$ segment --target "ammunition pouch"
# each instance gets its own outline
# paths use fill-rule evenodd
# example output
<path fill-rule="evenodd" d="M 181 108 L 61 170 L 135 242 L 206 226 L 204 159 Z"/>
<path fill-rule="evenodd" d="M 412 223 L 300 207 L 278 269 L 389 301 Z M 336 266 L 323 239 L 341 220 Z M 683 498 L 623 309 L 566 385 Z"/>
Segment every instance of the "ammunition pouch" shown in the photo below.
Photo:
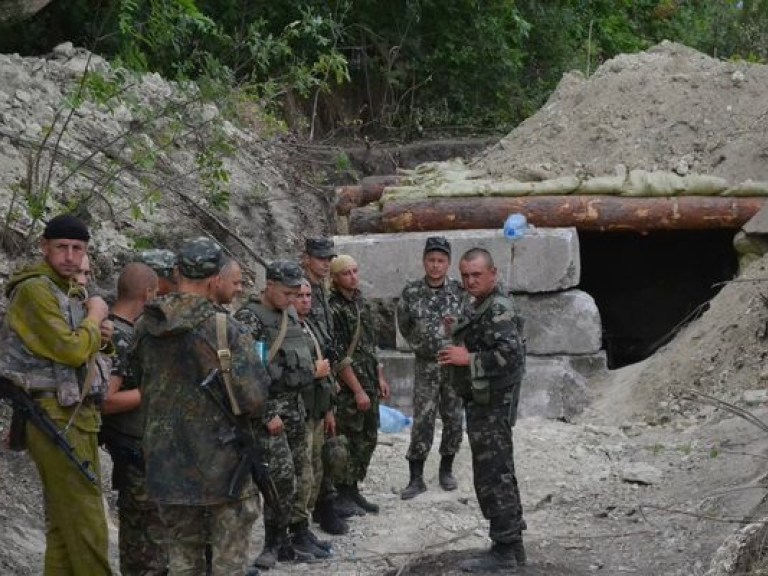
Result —
<path fill-rule="evenodd" d="M 471 380 L 471 397 L 473 402 L 479 405 L 486 405 L 490 404 L 491 383 L 487 378 L 475 378 Z"/>

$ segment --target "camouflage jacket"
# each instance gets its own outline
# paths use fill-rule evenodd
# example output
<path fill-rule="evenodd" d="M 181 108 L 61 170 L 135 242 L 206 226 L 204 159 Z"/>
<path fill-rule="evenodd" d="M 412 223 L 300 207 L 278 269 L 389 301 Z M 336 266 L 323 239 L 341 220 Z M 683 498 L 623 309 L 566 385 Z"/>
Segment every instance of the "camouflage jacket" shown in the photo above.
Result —
<path fill-rule="evenodd" d="M 430 287 L 424 278 L 406 283 L 397 306 L 397 321 L 400 331 L 418 357 L 434 361 L 438 350 L 449 342 L 449 338 L 445 333 L 442 320 L 447 316 L 453 316 L 458 319 L 462 317 L 466 301 L 465 293 L 460 283 L 454 279 L 446 278 L 442 286 L 435 289 Z"/>
<path fill-rule="evenodd" d="M 114 323 L 114 333 L 112 339 L 116 352 L 112 359 L 111 374 L 122 378 L 121 390 L 137 389 L 138 385 L 129 362 L 129 354 L 134 342 L 134 325 L 130 321 L 110 313 L 109 319 Z M 143 434 L 144 416 L 143 404 L 134 410 L 102 416 L 102 428 L 108 428 L 120 434 L 126 435 L 139 440 Z"/>
<path fill-rule="evenodd" d="M 453 337 L 455 343 L 463 344 L 470 353 L 469 375 L 472 380 L 488 380 L 492 389 L 500 390 L 518 387 L 523 377 L 525 364 L 525 344 L 522 334 L 522 320 L 516 313 L 511 299 L 505 296 L 497 289 L 484 300 L 473 308 L 469 307 L 463 319 L 459 321 L 454 330 Z"/>
<path fill-rule="evenodd" d="M 323 283 L 314 283 L 310 282 L 312 293 L 312 307 L 309 316 L 313 326 L 320 335 L 325 344 L 333 342 L 333 315 L 330 306 L 328 293 Z M 332 365 L 338 361 L 333 346 L 327 345 L 324 350 L 324 356 L 330 360 Z"/>
<path fill-rule="evenodd" d="M 321 420 L 332 407 L 335 388 L 334 383 L 330 377 L 320 379 L 314 379 L 314 385 L 305 389 L 303 393 L 304 403 L 307 413 L 308 418 L 312 420 Z M 307 318 L 302 324 L 303 329 L 309 341 L 313 360 L 315 361 L 319 359 L 317 348 L 319 348 L 323 358 L 327 358 L 325 352 L 329 344 L 325 339 L 321 330 L 313 323 L 311 319 Z"/>
<path fill-rule="evenodd" d="M 160 504 L 181 505 L 212 505 L 228 502 L 227 489 L 238 462 L 236 450 L 229 440 L 231 429 L 224 415 L 200 387 L 200 383 L 209 375 L 212 369 L 220 367 L 217 352 L 216 313 L 226 311 L 201 296 L 185 293 L 173 293 L 149 303 L 136 327 L 134 348 L 130 357 L 130 368 L 139 382 L 146 413 L 143 442 L 146 464 L 147 487 L 150 497 Z M 227 339 L 232 358 L 231 377 L 233 394 L 244 415 L 261 423 L 269 378 L 252 345 L 251 337 L 241 324 L 227 317 Z M 253 493 L 253 487 L 247 485 L 242 497 Z M 221 381 L 215 387 L 221 395 Z"/>
<path fill-rule="evenodd" d="M 373 313 L 367 301 L 363 298 L 358 290 L 351 300 L 338 291 L 332 290 L 329 302 L 332 311 L 334 332 L 334 346 L 339 362 L 333 367 L 336 375 L 347 366 L 351 365 L 363 389 L 368 393 L 378 394 L 378 360 L 376 348 L 376 330 Z M 359 322 L 361 323 L 360 337 L 350 358 L 348 352 Z"/>

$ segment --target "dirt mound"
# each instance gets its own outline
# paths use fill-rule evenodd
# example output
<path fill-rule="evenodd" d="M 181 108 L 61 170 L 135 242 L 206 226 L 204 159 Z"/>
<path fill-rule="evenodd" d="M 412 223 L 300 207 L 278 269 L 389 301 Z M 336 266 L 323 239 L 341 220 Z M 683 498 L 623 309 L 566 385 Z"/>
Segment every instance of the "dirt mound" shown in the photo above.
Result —
<path fill-rule="evenodd" d="M 768 180 L 768 101 L 764 98 L 768 88 L 768 65 L 722 62 L 679 44 L 664 42 L 644 52 L 618 56 L 606 62 L 587 80 L 579 71 L 566 74 L 544 107 L 476 160 L 474 164 L 499 177 L 510 177 L 526 181 L 539 180 L 565 175 L 603 175 L 613 173 L 617 165 L 648 170 L 673 170 L 682 175 L 692 172 L 721 176 L 730 181 Z"/>

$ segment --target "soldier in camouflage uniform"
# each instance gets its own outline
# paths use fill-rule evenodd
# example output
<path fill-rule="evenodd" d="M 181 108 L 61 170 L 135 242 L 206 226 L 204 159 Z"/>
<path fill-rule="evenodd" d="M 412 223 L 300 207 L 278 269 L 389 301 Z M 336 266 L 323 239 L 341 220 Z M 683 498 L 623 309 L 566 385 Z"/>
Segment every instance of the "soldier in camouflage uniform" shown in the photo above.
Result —
<path fill-rule="evenodd" d="M 92 389 L 88 396 L 82 393 L 88 367 L 101 349 L 111 354 L 112 322 L 107 323 L 108 307 L 100 297 L 83 299 L 83 290 L 74 281 L 86 252 L 90 235 L 84 223 L 71 215 L 61 215 L 50 220 L 46 225 L 40 245 L 43 255 L 43 262 L 24 267 L 12 276 L 5 290 L 10 302 L 0 333 L 0 374 L 26 389 L 34 401 L 47 413 L 73 447 L 77 458 L 90 464 L 97 477 L 100 471 L 97 436 L 100 425 L 100 415 L 96 400 L 103 391 Z M 100 481 L 92 485 L 53 442 L 28 421 L 25 430 L 27 447 L 40 475 L 46 518 L 46 545 L 44 574 L 48 576 L 111 575 L 108 554 L 108 533 Z"/>
<path fill-rule="evenodd" d="M 451 260 L 451 246 L 445 237 L 431 237 L 426 240 L 423 258 L 425 277 L 406 284 L 397 307 L 397 320 L 399 329 L 412 348 L 416 358 L 413 397 L 414 414 L 410 445 L 406 457 L 409 463 L 410 479 L 408 486 L 401 492 L 401 499 L 410 499 L 427 490 L 423 477 L 424 464 L 433 443 L 436 412 L 439 410 L 443 426 L 440 454 L 439 483 L 444 490 L 456 490 L 457 482 L 452 472 L 453 462 L 462 440 L 462 403 L 449 381 L 447 369 L 441 369 L 437 364 L 437 353 L 448 342 L 443 321 L 445 317 L 461 317 L 464 304 L 464 292 L 459 282 L 447 276 Z"/>
<path fill-rule="evenodd" d="M 330 305 L 333 313 L 336 355 L 339 360 L 334 369 L 341 388 L 338 396 L 337 419 L 337 433 L 348 437 L 350 454 L 346 474 L 336 482 L 340 500 L 346 500 L 346 504 L 356 505 L 366 512 L 377 513 L 379 506 L 369 501 L 359 492 L 358 483 L 365 479 L 368 467 L 377 442 L 379 419 L 379 399 L 388 399 L 390 390 L 377 356 L 375 327 L 371 309 L 360 293 L 358 265 L 350 255 L 340 255 L 331 262 L 331 272 L 333 283 Z"/>
<path fill-rule="evenodd" d="M 302 272 L 298 264 L 287 260 L 277 260 L 267 265 L 266 274 L 267 283 L 260 302 L 252 296 L 234 315 L 237 319 L 247 325 L 254 340 L 263 343 L 268 350 L 267 367 L 271 380 L 267 404 L 260 435 L 269 461 L 270 473 L 281 499 L 281 510 L 275 510 L 266 505 L 264 512 L 265 536 L 264 548 L 254 564 L 258 568 L 271 568 L 279 561 L 306 561 L 330 556 L 327 551 L 314 544 L 308 533 L 308 514 L 306 507 L 309 485 L 301 476 L 308 470 L 309 455 L 306 436 L 306 414 L 302 394 L 305 388 L 313 385 L 315 367 L 307 341 L 293 305 L 302 280 Z M 289 528 L 292 535 L 290 544 L 287 537 Z"/>
<path fill-rule="evenodd" d="M 244 575 L 246 566 L 248 538 L 259 510 L 255 487 L 248 481 L 242 490 L 234 499 L 228 493 L 239 459 L 228 419 L 199 385 L 217 369 L 226 369 L 225 359 L 229 358 L 231 367 L 211 385 L 226 403 L 231 396 L 244 416 L 251 419 L 255 428 L 262 421 L 269 378 L 254 350 L 247 329 L 227 316 L 225 310 L 212 301 L 223 260 L 222 248 L 211 239 L 203 237 L 184 242 L 178 254 L 178 291 L 148 303 L 136 328 L 134 352 L 131 356 L 130 367 L 139 383 L 146 416 L 143 439 L 148 496 L 156 502 L 169 539 L 169 569 L 171 574 L 205 574 L 205 546 L 210 543 L 212 550 L 211 574 L 215 575 Z M 220 318 L 224 318 L 222 339 L 217 332 Z"/>
<path fill-rule="evenodd" d="M 504 296 L 497 287 L 497 272 L 490 254 L 485 249 L 475 248 L 462 255 L 460 270 L 464 287 L 474 299 L 472 311 L 452 328 L 454 344 L 439 351 L 439 365 L 450 367 L 458 392 L 465 400 L 467 429 L 472 455 L 475 491 L 484 516 L 490 520 L 491 549 L 483 557 L 466 561 L 461 567 L 466 571 L 507 572 L 527 562 L 521 532 L 526 528 L 514 466 L 512 429 L 516 420 L 518 401 L 525 363 L 525 349 L 521 323 L 510 298 Z"/>
<path fill-rule="evenodd" d="M 117 298 L 109 317 L 115 327 L 113 340 L 116 350 L 113 360 L 108 394 L 102 405 L 103 423 L 99 438 L 111 456 L 113 463 L 112 486 L 118 493 L 120 570 L 123 576 L 164 576 L 168 570 L 168 558 L 164 529 L 157 506 L 147 494 L 142 443 L 144 416 L 139 386 L 129 367 L 129 352 L 134 342 L 134 325 L 143 312 L 146 303 L 155 298 L 158 286 L 158 275 L 147 265 L 140 263 L 130 263 L 122 270 L 117 282 Z"/>
<path fill-rule="evenodd" d="M 177 283 L 177 258 L 175 253 L 166 249 L 148 249 L 140 252 L 138 256 L 138 261 L 147 265 L 157 273 L 159 283 L 157 296 L 162 296 L 176 291 Z"/>
<path fill-rule="evenodd" d="M 305 251 L 302 262 L 305 275 L 310 284 L 312 306 L 309 317 L 312 326 L 316 328 L 318 335 L 326 344 L 324 353 L 333 367 L 336 363 L 335 351 L 332 345 L 333 339 L 333 321 L 328 299 L 327 285 L 329 281 L 330 263 L 335 254 L 333 239 L 326 238 L 308 238 L 305 242 Z M 349 532 L 349 525 L 340 516 L 336 504 L 336 491 L 329 468 L 334 467 L 334 463 L 323 461 L 323 471 L 320 475 L 320 484 L 317 493 L 310 501 L 313 518 L 325 532 L 338 535 Z M 310 451 L 315 454 L 322 449 L 322 442 L 326 439 L 318 434 L 314 436 L 314 444 Z M 324 424 L 327 432 L 334 414 L 332 410 L 326 413 Z M 334 381 L 331 390 L 331 403 L 335 405 L 336 399 L 336 385 Z M 335 417 L 333 422 L 335 434 Z"/>

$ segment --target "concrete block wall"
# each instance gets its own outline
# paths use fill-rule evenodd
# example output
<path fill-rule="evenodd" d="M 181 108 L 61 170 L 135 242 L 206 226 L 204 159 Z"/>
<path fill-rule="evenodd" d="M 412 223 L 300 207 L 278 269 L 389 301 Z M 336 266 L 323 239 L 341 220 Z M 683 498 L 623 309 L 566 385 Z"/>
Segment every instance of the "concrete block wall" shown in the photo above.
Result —
<path fill-rule="evenodd" d="M 605 369 L 605 355 L 601 348 L 602 333 L 599 313 L 593 298 L 578 288 L 581 270 L 578 235 L 574 228 L 559 229 L 532 229 L 514 243 L 507 240 L 499 230 L 468 230 L 443 232 L 453 246 L 451 276 L 459 278 L 458 263 L 462 253 L 473 247 L 484 247 L 492 254 L 504 286 L 508 287 L 524 320 L 528 354 L 526 374 L 521 392 L 520 417 L 539 416 L 568 420 L 582 411 L 588 400 L 587 379 L 596 372 Z M 422 255 L 426 238 L 438 233 L 419 232 L 360 236 L 336 236 L 337 253 L 353 255 L 360 267 L 362 291 L 368 296 L 394 308 L 405 282 L 423 276 Z M 408 413 L 412 413 L 413 357 L 402 338 L 398 338 L 398 350 L 382 350 L 381 357 L 393 392 L 391 404 Z"/>

